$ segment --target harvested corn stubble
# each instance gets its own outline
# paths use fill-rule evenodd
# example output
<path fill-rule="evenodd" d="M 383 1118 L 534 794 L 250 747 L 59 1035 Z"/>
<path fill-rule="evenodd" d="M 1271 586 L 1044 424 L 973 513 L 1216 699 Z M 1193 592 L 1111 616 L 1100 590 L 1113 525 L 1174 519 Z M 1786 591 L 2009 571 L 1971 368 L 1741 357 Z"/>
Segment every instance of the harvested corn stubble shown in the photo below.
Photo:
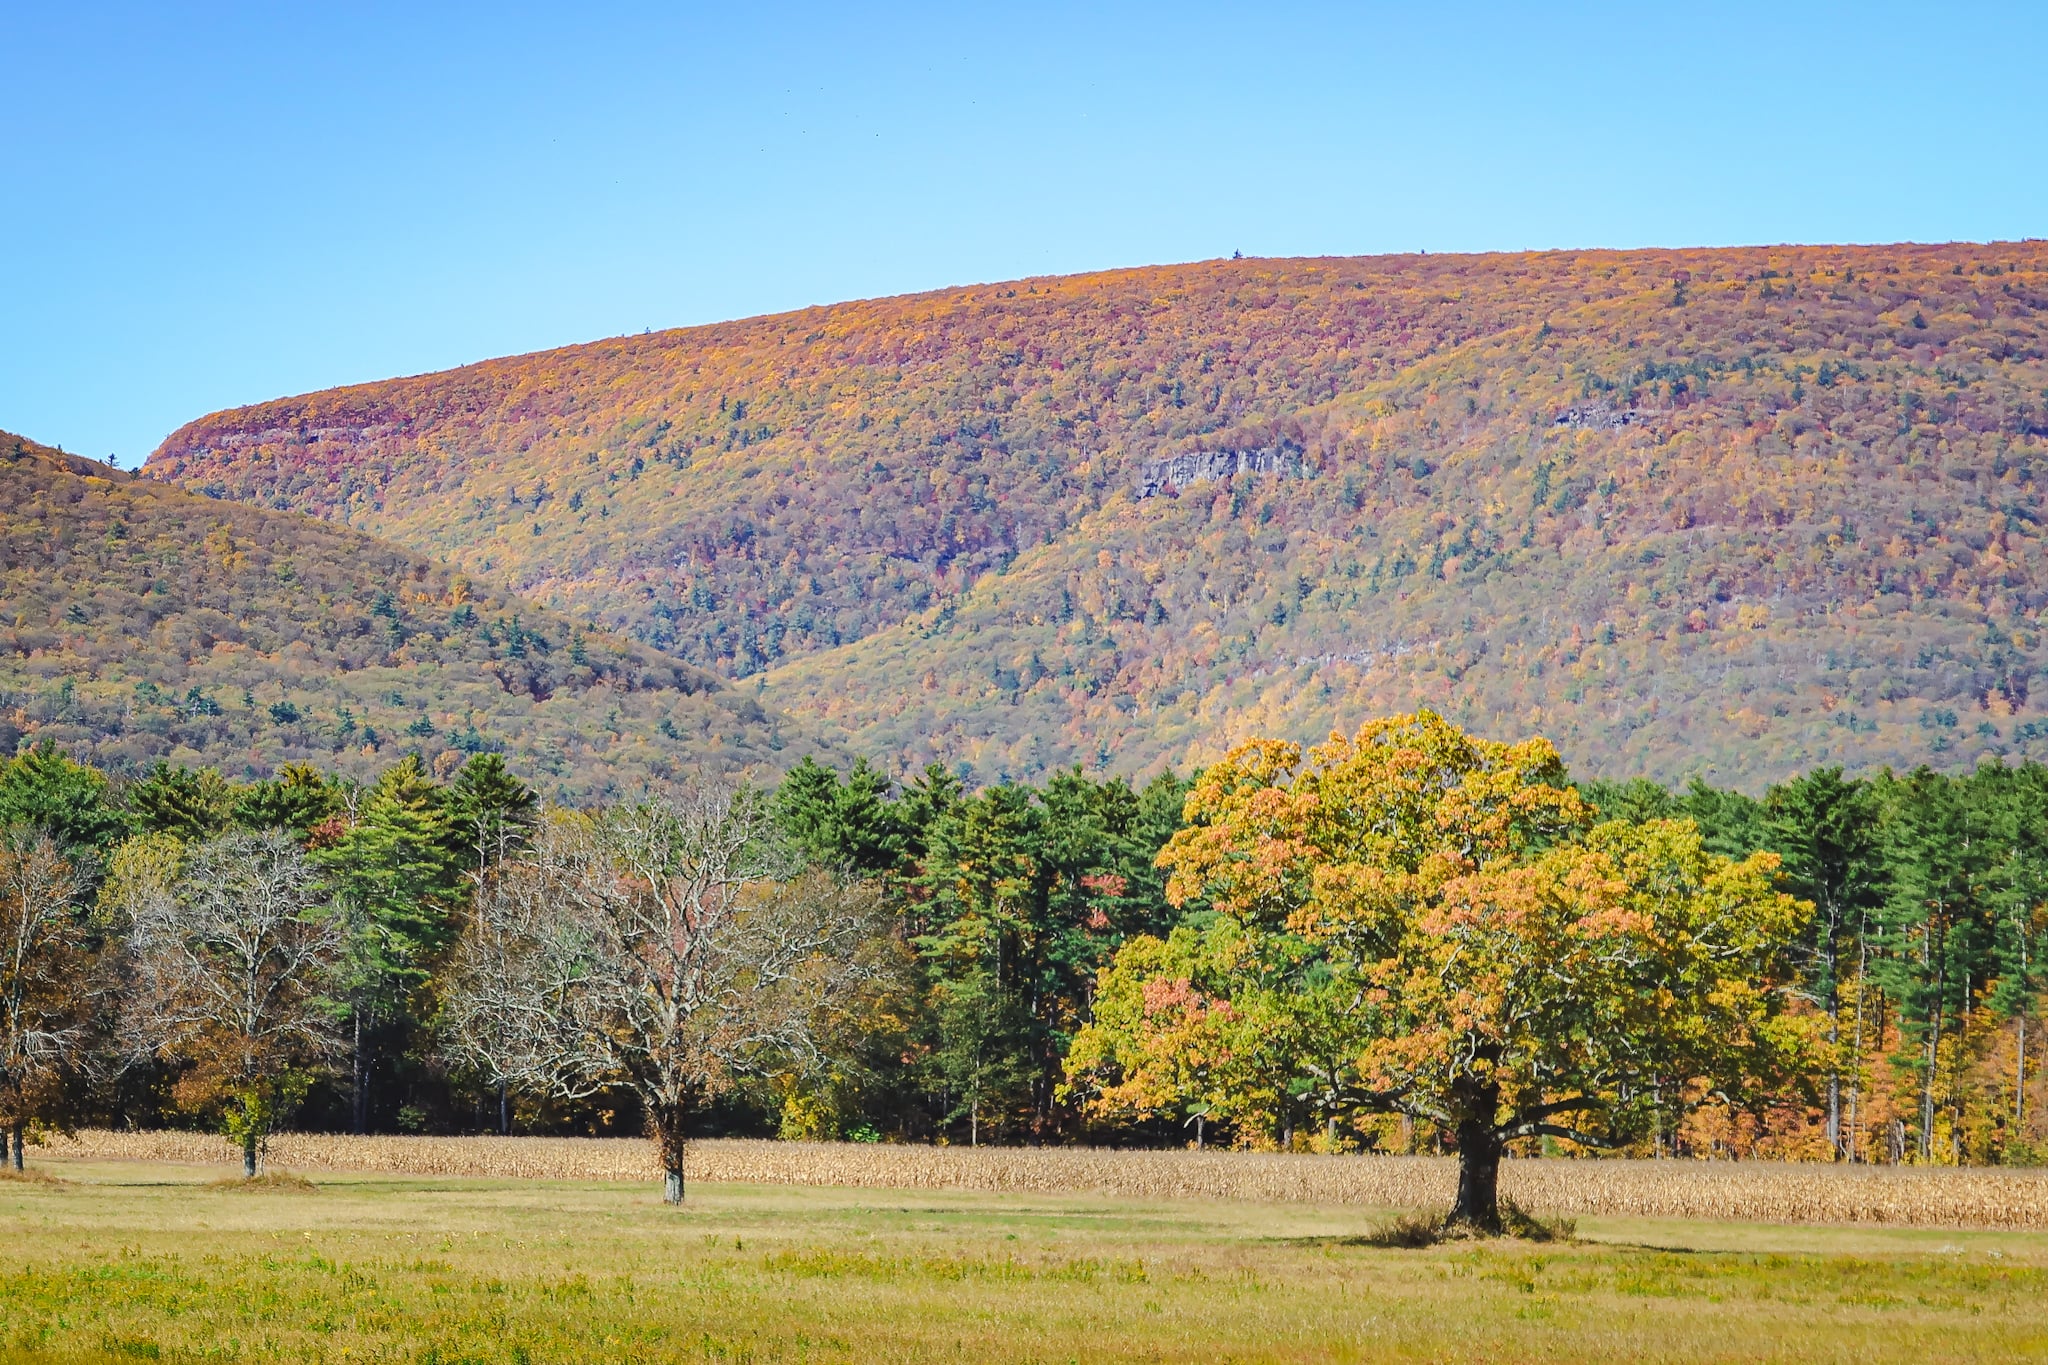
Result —
<path fill-rule="evenodd" d="M 1454 1158 L 1041 1148 L 976 1148 L 718 1139 L 691 1143 L 687 1174 L 690 1181 L 1106 1195 L 1158 1199 L 1218 1199 L 1427 1209 L 1449 1205 L 1457 1178 Z M 1536 1214 L 1733 1219 L 1770 1222 L 1867 1223 L 1919 1226 L 2048 1227 L 2048 1169 L 1907 1168 L 1782 1163 L 1599 1159 L 1528 1159 L 1503 1163 L 1500 1192 Z M 270 1162 L 297 1171 L 317 1170 L 514 1179 L 656 1182 L 661 1175 L 651 1143 L 635 1139 L 279 1135 L 269 1143 Z M 86 1132 L 47 1141 L 50 1153 L 69 1157 L 213 1164 L 240 1161 L 239 1149 L 212 1135 L 182 1132 Z"/>

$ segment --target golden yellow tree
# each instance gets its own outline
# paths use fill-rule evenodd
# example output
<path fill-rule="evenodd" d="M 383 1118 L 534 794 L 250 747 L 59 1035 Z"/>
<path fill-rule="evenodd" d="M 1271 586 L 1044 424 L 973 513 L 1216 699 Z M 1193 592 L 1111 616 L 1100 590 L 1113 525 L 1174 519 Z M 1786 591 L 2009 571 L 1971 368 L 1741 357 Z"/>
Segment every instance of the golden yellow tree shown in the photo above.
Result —
<path fill-rule="evenodd" d="M 1497 1168 L 1506 1143 L 1535 1136 L 1608 1147 L 1639 1138 L 1681 1087 L 1736 1098 L 1799 1073 L 1811 1031 L 1785 1012 L 1786 951 L 1811 908 L 1775 890 L 1775 855 L 1732 861 L 1707 853 L 1690 821 L 1595 822 L 1547 740 L 1507 744 L 1474 739 L 1427 711 L 1371 723 L 1308 752 L 1272 740 L 1243 745 L 1201 776 L 1186 802 L 1186 825 L 1160 855 L 1175 905 L 1212 907 L 1245 938 L 1234 968 L 1210 974 L 1205 1010 L 1279 1017 L 1278 1001 L 1314 1002 L 1286 1013 L 1291 1022 L 1318 1021 L 1331 1061 L 1303 1070 L 1308 1040 L 1296 1038 L 1288 1057 L 1328 1112 L 1407 1114 L 1453 1136 L 1460 1159 L 1460 1187 L 1448 1223 L 1498 1232 Z M 1242 1077 L 1229 1037 L 1158 1014 L 1112 1007 L 1099 1035 L 1076 1043 L 1076 1080 L 1091 1082 L 1097 1108 L 1110 1108 L 1133 1079 L 1168 1075 L 1155 1053 L 1173 1051 L 1175 1031 L 1209 1054 L 1208 1073 Z M 1124 1000 L 1161 987 L 1129 979 L 1159 941 L 1134 940 L 1104 976 L 1105 995 Z"/>

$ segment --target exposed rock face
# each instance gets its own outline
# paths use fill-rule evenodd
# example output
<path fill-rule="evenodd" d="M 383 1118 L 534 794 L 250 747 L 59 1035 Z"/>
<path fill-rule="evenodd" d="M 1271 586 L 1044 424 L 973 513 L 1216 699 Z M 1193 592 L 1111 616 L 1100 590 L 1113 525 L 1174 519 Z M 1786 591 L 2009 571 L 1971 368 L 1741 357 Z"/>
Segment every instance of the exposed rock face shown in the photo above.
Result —
<path fill-rule="evenodd" d="M 1632 409 L 1618 409 L 1606 404 L 1594 403 L 1567 408 L 1554 419 L 1553 426 L 1575 429 L 1616 429 L 1638 424 L 1642 415 Z"/>
<path fill-rule="evenodd" d="M 1133 492 L 1136 497 L 1145 498 L 1207 480 L 1227 478 L 1240 473 L 1299 475 L 1303 473 L 1300 448 L 1289 443 L 1248 450 L 1197 451 L 1141 463 L 1133 474 Z"/>

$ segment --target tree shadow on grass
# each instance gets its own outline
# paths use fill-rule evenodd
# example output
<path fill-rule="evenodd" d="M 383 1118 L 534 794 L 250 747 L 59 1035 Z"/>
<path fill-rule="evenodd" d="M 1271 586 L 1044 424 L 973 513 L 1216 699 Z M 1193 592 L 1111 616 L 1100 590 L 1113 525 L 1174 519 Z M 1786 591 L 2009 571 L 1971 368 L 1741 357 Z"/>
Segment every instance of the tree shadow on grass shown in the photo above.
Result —
<path fill-rule="evenodd" d="M 236 1192 L 274 1192 L 307 1193 L 316 1192 L 318 1187 L 315 1183 L 301 1176 L 287 1172 L 266 1172 L 253 1178 L 237 1176 L 226 1177 L 208 1182 L 207 1188 Z"/>
<path fill-rule="evenodd" d="M 1460 1225 L 1447 1225 L 1442 1219 L 1413 1214 L 1402 1214 L 1362 1234 L 1281 1239 L 1290 1244 L 1306 1246 L 1342 1246 L 1387 1249 L 1421 1249 L 1448 1243 L 1511 1240 L 1543 1244 L 1578 1243 L 1576 1220 L 1567 1218 L 1540 1219 L 1510 1200 L 1501 1200 L 1501 1233 L 1492 1236 Z"/>

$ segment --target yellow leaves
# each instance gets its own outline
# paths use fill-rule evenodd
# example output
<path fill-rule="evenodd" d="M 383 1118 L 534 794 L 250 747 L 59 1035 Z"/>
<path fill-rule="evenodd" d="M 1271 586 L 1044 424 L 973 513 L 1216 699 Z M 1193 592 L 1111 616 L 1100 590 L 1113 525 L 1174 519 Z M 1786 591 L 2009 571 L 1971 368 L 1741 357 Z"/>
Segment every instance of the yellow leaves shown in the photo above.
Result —
<path fill-rule="evenodd" d="M 1257 1017 L 1338 1050 L 1373 1088 L 1431 1097 L 1430 1104 L 1518 1087 L 1526 1104 L 1566 1087 L 1597 1107 L 1627 1104 L 1629 1074 L 1753 1076 L 1792 1068 L 1810 1040 L 1777 1020 L 1779 956 L 1812 909 L 1776 890 L 1774 854 L 1733 862 L 1708 853 L 1691 821 L 1594 822 L 1594 811 L 1568 786 L 1554 748 L 1540 738 L 1509 744 L 1474 739 L 1429 711 L 1375 722 L 1306 752 L 1271 740 L 1241 745 L 1197 783 L 1186 804 L 1190 822 L 1159 856 L 1177 904 L 1203 900 L 1241 928 L 1236 990 L 1256 990 Z M 1188 1021 L 1198 974 L 1154 974 L 1140 992 L 1153 1038 L 1164 1046 L 1165 1020 Z M 1142 976 L 1148 966 L 1135 955 L 1115 968 Z M 1306 962 L 1315 973 L 1286 985 Z M 1246 1034 L 1238 1056 L 1259 1051 Z M 1211 988 L 1208 1000 L 1240 997 Z"/>
<path fill-rule="evenodd" d="M 238 549 L 227 526 L 223 524 L 215 526 L 203 539 L 202 548 L 210 560 L 223 569 L 236 572 L 247 565 L 247 555 Z"/>
<path fill-rule="evenodd" d="M 1725 718 L 1738 732 L 1750 739 L 1756 739 L 1761 737 L 1770 729 L 1771 719 L 1750 707 L 1745 706 L 1728 712 Z"/>
<path fill-rule="evenodd" d="M 1285 920 L 1302 933 L 1332 932 L 1383 917 L 1404 902 L 1435 894 L 1450 879 L 1547 838 L 1586 827 L 1592 812 L 1564 782 L 1563 766 L 1553 746 L 1539 737 L 1512 745 L 1473 739 L 1430 711 L 1369 722 L 1353 736 L 1335 735 L 1305 755 L 1294 745 L 1268 739 L 1240 745 L 1201 777 L 1185 803 L 1188 825 L 1162 851 L 1158 864 L 1169 871 L 1168 895 L 1178 904 L 1204 899 L 1226 912 Z"/>

